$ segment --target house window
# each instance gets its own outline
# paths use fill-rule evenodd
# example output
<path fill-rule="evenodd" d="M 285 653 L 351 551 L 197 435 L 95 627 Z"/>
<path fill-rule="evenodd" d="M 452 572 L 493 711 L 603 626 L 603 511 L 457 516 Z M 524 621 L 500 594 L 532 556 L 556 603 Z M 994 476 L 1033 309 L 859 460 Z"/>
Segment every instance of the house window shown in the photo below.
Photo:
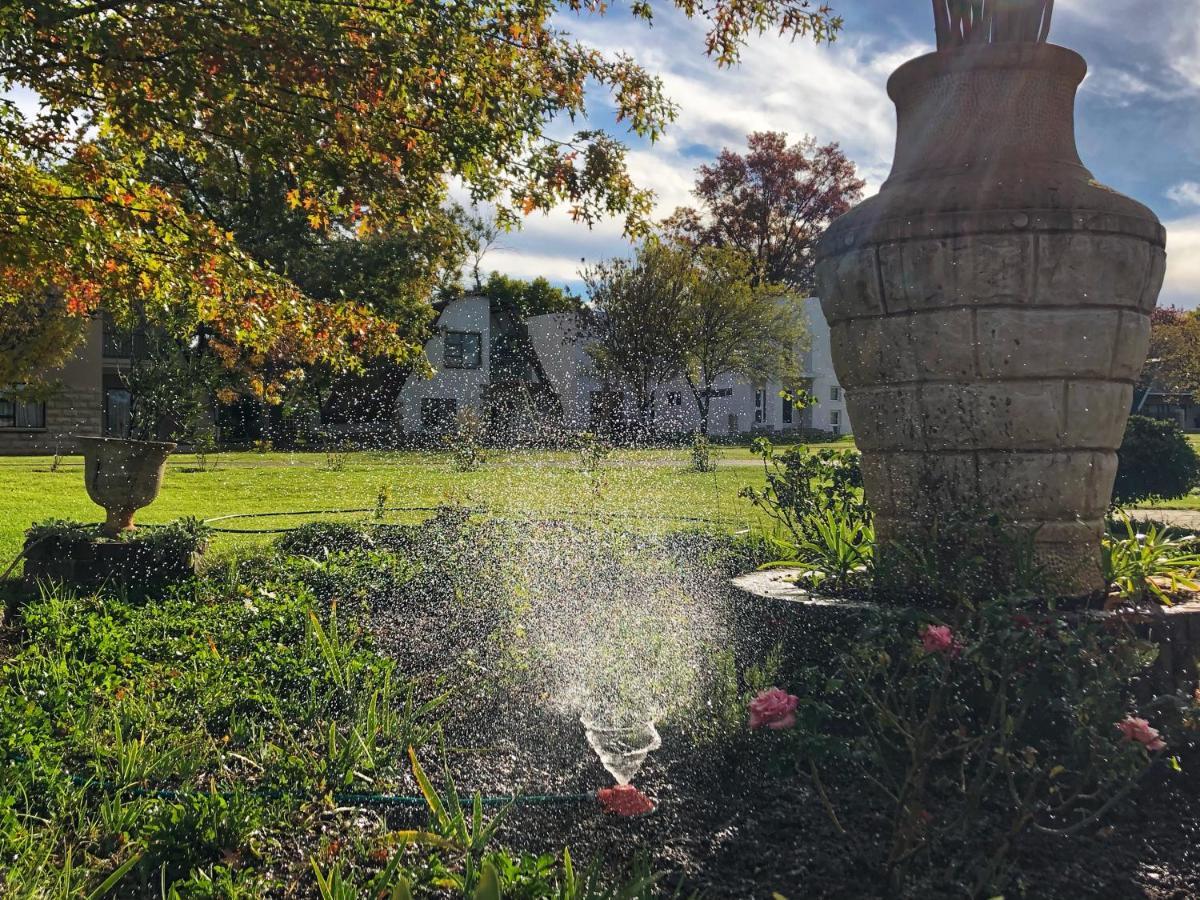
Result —
<path fill-rule="evenodd" d="M 46 427 L 46 405 L 43 401 L 28 402 L 6 397 L 0 397 L 0 428 L 31 429 L 42 429 Z"/>
<path fill-rule="evenodd" d="M 786 425 L 793 424 L 793 404 L 791 398 L 786 396 L 781 399 L 782 406 L 781 410 L 782 416 L 782 422 Z"/>
<path fill-rule="evenodd" d="M 761 424 L 765 421 L 766 407 L 766 392 L 765 387 L 758 387 L 755 391 L 755 418 L 754 420 L 756 424 Z"/>
<path fill-rule="evenodd" d="M 841 399 L 840 386 L 834 385 L 830 387 L 830 401 L 840 401 Z"/>
<path fill-rule="evenodd" d="M 669 391 L 667 394 L 667 405 L 671 407 L 681 407 L 683 399 L 681 392 Z"/>
<path fill-rule="evenodd" d="M 105 358 L 128 358 L 133 356 L 133 333 L 130 329 L 119 328 L 111 316 L 105 313 L 102 320 L 102 353 Z"/>
<path fill-rule="evenodd" d="M 423 429 L 432 430 L 442 430 L 449 429 L 455 422 L 457 415 L 457 400 L 450 398 L 421 398 L 421 421 Z"/>
<path fill-rule="evenodd" d="M 714 398 L 727 398 L 732 397 L 733 393 L 732 388 L 712 389 L 710 396 Z"/>
<path fill-rule="evenodd" d="M 835 435 L 840 435 L 841 431 L 840 430 L 841 423 L 840 418 L 840 410 L 831 410 L 829 419 L 830 425 L 830 432 Z"/>
<path fill-rule="evenodd" d="M 104 432 L 105 436 L 126 437 L 130 434 L 131 394 L 127 389 L 106 389 L 104 393 Z"/>
<path fill-rule="evenodd" d="M 446 368 L 461 369 L 473 369 L 480 368 L 482 364 L 482 343 L 481 334 L 477 332 L 464 332 L 448 331 L 445 335 L 445 341 L 444 364 Z"/>
<path fill-rule="evenodd" d="M 735 434 L 739 433 L 739 417 L 735 412 L 728 415 L 727 423 L 728 433 L 731 434 Z"/>

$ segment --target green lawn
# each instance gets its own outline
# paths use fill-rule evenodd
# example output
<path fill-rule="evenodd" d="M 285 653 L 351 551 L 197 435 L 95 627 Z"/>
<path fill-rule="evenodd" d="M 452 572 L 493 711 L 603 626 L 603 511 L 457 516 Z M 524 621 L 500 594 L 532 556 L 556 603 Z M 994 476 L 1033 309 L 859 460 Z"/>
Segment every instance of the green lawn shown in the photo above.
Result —
<path fill-rule="evenodd" d="M 686 449 L 615 451 L 597 474 L 585 472 L 576 453 L 529 451 L 492 454 L 482 469 L 466 473 L 455 471 L 447 454 L 412 452 L 365 452 L 346 454 L 340 469 L 323 453 L 222 453 L 207 470 L 199 470 L 195 456 L 172 456 L 159 499 L 137 516 L 141 523 L 160 523 L 181 516 L 208 518 L 239 513 L 300 512 L 373 506 L 381 489 L 389 490 L 392 506 L 430 506 L 451 502 L 484 506 L 499 514 L 559 515 L 571 510 L 585 515 L 614 513 L 642 523 L 659 522 L 665 517 L 693 517 L 718 520 L 733 529 L 758 520 L 751 506 L 737 496 L 741 486 L 762 483 L 761 470 L 746 448 L 720 448 L 721 462 L 715 474 L 697 474 L 687 471 L 688 453 Z M 5 567 L 20 550 L 22 534 L 31 523 L 52 517 L 100 521 L 102 511 L 85 495 L 81 457 L 64 457 L 53 472 L 50 457 L 0 457 L 0 496 L 5 497 L 0 526 L 0 568 Z M 237 520 L 220 524 L 239 529 L 266 528 L 331 516 L 314 516 Z M 218 534 L 215 550 L 256 537 Z M 389 518 L 405 521 L 402 512 Z"/>

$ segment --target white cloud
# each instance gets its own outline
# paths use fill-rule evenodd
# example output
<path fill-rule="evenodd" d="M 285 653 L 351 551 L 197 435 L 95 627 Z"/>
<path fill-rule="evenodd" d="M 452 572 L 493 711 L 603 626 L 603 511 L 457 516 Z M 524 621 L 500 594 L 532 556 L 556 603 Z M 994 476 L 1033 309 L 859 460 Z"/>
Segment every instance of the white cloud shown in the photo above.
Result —
<path fill-rule="evenodd" d="M 1200 305 L 1200 216 L 1193 216 L 1164 223 L 1167 230 L 1168 240 L 1167 246 L 1168 254 L 1166 276 L 1160 300 L 1160 305 L 1173 305 L 1190 308 Z"/>
<path fill-rule="evenodd" d="M 1200 183 L 1192 181 L 1187 181 L 1176 184 L 1167 190 L 1166 195 L 1168 199 L 1182 206 L 1200 207 Z"/>
<path fill-rule="evenodd" d="M 721 70 L 703 52 L 703 27 L 677 18 L 650 29 L 622 17 L 588 21 L 578 35 L 606 53 L 627 52 L 662 78 L 666 93 L 678 107 L 678 116 L 655 145 L 634 141 L 627 162 L 636 183 L 656 191 L 655 218 L 668 216 L 677 206 L 694 203 L 691 193 L 698 165 L 712 161 L 723 147 L 744 150 L 747 133 L 760 130 L 784 131 L 795 141 L 808 134 L 823 142 L 836 141 L 857 165 L 872 194 L 888 175 L 895 137 L 895 112 L 886 92 L 887 77 L 902 61 L 932 49 L 918 42 L 897 48 L 859 35 L 825 46 L 766 35 L 751 40 L 739 66 Z M 582 256 L 590 261 L 630 252 L 618 222 L 603 222 L 590 231 L 557 210 L 547 217 L 528 218 L 522 231 L 505 237 L 504 252 L 491 253 L 484 264 L 515 276 L 541 275 L 572 282 Z M 607 108 L 606 97 L 596 97 L 596 111 Z"/>

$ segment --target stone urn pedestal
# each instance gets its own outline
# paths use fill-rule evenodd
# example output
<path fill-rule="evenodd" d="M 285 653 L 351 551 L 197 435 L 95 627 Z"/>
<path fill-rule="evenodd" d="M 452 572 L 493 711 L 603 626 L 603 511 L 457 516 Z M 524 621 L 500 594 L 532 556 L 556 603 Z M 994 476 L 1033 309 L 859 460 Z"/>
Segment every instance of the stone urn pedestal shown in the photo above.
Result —
<path fill-rule="evenodd" d="M 148 505 L 157 497 L 164 474 L 167 457 L 177 445 L 167 442 L 153 442 L 93 436 L 78 437 L 84 457 L 86 489 L 90 498 L 106 510 L 106 521 L 102 530 L 108 536 L 115 537 L 124 531 L 133 529 L 133 516 L 137 510 Z"/>
<path fill-rule="evenodd" d="M 899 114 L 894 170 L 880 192 L 832 224 L 818 248 L 818 288 L 830 327 L 835 368 L 845 391 L 882 549 L 899 539 L 916 539 L 962 517 L 1000 516 L 1004 523 L 1032 535 L 1038 561 L 1055 591 L 1078 596 L 1103 589 L 1098 549 L 1135 378 L 1147 352 L 1150 320 L 1165 268 L 1165 232 L 1152 211 L 1097 183 L 1078 157 L 1074 133 L 1074 98 L 1087 66 L 1078 53 L 1047 43 L 976 44 L 914 58 L 895 72 L 887 87 Z"/>

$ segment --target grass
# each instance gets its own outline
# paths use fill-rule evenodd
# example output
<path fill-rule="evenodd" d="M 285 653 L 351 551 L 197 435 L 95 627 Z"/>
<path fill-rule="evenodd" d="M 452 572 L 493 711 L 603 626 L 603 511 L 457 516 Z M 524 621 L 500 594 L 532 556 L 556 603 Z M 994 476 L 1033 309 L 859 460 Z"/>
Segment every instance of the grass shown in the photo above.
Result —
<path fill-rule="evenodd" d="M 719 448 L 720 462 L 715 473 L 698 474 L 687 471 L 689 449 L 615 451 L 597 472 L 584 471 L 579 456 L 571 451 L 492 452 L 483 468 L 473 472 L 456 472 L 447 453 L 399 452 L 354 452 L 332 460 L 323 453 L 221 453 L 214 468 L 200 469 L 193 455 L 172 456 L 159 498 L 137 515 L 140 523 L 156 524 L 187 515 L 207 519 L 223 515 L 374 507 L 381 490 L 387 490 L 390 507 L 423 507 L 455 502 L 487 507 L 497 514 L 559 515 L 577 509 L 590 514 L 619 514 L 635 521 L 652 521 L 665 516 L 720 520 L 727 528 L 736 529 L 758 521 L 755 511 L 737 495 L 742 486 L 762 484 L 761 469 L 746 447 Z M 50 457 L 0 457 L 0 494 L 6 501 L 0 524 L 0 567 L 6 567 L 20 550 L 23 532 L 34 522 L 54 517 L 91 521 L 102 520 L 101 509 L 90 501 L 84 489 L 82 457 L 64 457 L 53 471 Z M 289 526 L 335 515 L 313 515 L 232 520 L 223 526 L 242 530 Z M 213 550 L 264 539 L 261 535 L 218 534 Z M 405 520 L 404 514 L 391 514 L 391 520 Z"/>

